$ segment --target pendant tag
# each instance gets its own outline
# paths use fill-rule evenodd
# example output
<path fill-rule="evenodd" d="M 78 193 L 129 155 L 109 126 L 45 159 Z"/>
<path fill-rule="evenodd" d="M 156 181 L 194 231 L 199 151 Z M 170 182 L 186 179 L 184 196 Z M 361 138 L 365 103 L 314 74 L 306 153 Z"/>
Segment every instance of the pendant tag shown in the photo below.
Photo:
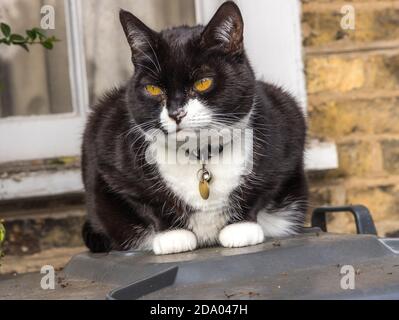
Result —
<path fill-rule="evenodd" d="M 211 173 L 205 168 L 205 164 L 203 164 L 203 168 L 198 171 L 199 187 L 199 192 L 202 198 L 202 199 L 206 200 L 208 199 L 210 194 L 210 190 L 209 183 L 211 179 Z"/>
<path fill-rule="evenodd" d="M 205 200 L 207 200 L 209 197 L 210 192 L 209 187 L 209 185 L 207 181 L 204 180 L 199 182 L 199 190 L 201 197 Z"/>

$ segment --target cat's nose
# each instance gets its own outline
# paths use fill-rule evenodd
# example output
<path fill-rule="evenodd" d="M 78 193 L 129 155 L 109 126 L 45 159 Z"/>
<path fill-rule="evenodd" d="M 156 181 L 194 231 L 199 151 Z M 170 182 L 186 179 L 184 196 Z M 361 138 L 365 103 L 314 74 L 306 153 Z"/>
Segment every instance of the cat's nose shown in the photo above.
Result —
<path fill-rule="evenodd" d="M 178 108 L 177 110 L 169 111 L 169 117 L 173 119 L 176 123 L 177 125 L 181 123 L 182 119 L 187 115 L 187 112 L 182 108 Z"/>

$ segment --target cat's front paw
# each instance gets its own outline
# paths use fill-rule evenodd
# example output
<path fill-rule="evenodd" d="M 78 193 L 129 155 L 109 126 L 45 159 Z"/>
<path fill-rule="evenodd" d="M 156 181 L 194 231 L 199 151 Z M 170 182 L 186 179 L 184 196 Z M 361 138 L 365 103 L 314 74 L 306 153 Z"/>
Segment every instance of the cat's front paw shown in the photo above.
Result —
<path fill-rule="evenodd" d="M 173 230 L 157 234 L 154 238 L 153 243 L 153 250 L 155 254 L 160 255 L 165 254 L 169 254 L 183 252 L 195 250 L 197 247 L 197 241 L 196 237 L 194 233 L 190 231 L 182 229 Z"/>
<path fill-rule="evenodd" d="M 258 223 L 250 222 L 240 222 L 238 223 L 230 224 L 222 229 L 219 235 L 219 240 L 222 246 L 231 248 L 236 247 L 242 247 L 254 245 L 264 242 L 264 235 L 263 231 L 261 227 Z"/>

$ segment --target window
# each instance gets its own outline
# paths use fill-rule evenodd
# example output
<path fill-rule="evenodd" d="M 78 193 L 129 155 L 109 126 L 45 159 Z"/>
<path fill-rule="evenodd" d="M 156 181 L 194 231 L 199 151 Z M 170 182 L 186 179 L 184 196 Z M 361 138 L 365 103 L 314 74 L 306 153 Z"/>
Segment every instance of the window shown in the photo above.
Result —
<path fill-rule="evenodd" d="M 14 161 L 39 159 L 75 155 L 79 155 L 80 145 L 79 138 L 83 127 L 85 111 L 87 107 L 87 91 L 85 65 L 83 60 L 84 54 L 81 33 L 80 6 L 80 1 L 74 0 L 52 0 L 45 3 L 53 5 L 56 13 L 55 20 L 56 25 L 55 34 L 62 41 L 57 43 L 53 51 L 45 52 L 43 48 L 37 47 L 32 48 L 29 54 L 18 48 L 10 47 L 2 50 L 1 70 L 2 80 L 4 88 L 1 95 L 0 137 L 0 163 Z M 2 18 L 18 32 L 22 33 L 27 29 L 40 25 L 41 14 L 40 9 L 44 2 L 40 0 L 28 1 L 21 0 L 4 2 L 0 5 Z"/>
<path fill-rule="evenodd" d="M 16 46 L 8 47 L 2 46 L 0 58 L 0 82 L 2 86 L 0 93 L 0 117 L 40 115 L 55 114 L 72 112 L 71 94 L 68 70 L 68 50 L 66 38 L 65 11 L 64 1 L 51 1 L 56 13 L 55 17 L 57 37 L 64 40 L 57 44 L 50 53 L 41 46 L 32 46 L 29 53 Z M 40 15 L 30 15 L 31 11 L 40 13 L 42 1 L 35 0 L 33 1 L 23 1 L 7 2 L 3 3 L 4 20 L 12 26 L 12 30 L 22 34 L 27 29 L 40 25 Z"/>

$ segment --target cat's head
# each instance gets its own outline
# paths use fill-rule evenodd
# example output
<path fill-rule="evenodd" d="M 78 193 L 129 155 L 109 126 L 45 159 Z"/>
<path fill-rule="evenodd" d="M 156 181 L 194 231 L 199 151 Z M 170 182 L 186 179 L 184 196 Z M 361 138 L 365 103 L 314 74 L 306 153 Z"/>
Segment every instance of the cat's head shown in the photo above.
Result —
<path fill-rule="evenodd" d="M 186 26 L 165 30 L 158 33 L 152 30 L 131 13 L 121 10 L 120 19 L 132 52 L 132 60 L 136 70 L 127 87 L 127 99 L 131 113 L 136 123 L 146 131 L 150 129 L 161 129 L 166 133 L 193 131 L 201 129 L 220 129 L 240 124 L 247 119 L 252 108 L 255 85 L 255 77 L 245 54 L 243 43 L 243 21 L 239 8 L 232 2 L 226 2 L 218 10 L 207 26 L 186 27 Z"/>

